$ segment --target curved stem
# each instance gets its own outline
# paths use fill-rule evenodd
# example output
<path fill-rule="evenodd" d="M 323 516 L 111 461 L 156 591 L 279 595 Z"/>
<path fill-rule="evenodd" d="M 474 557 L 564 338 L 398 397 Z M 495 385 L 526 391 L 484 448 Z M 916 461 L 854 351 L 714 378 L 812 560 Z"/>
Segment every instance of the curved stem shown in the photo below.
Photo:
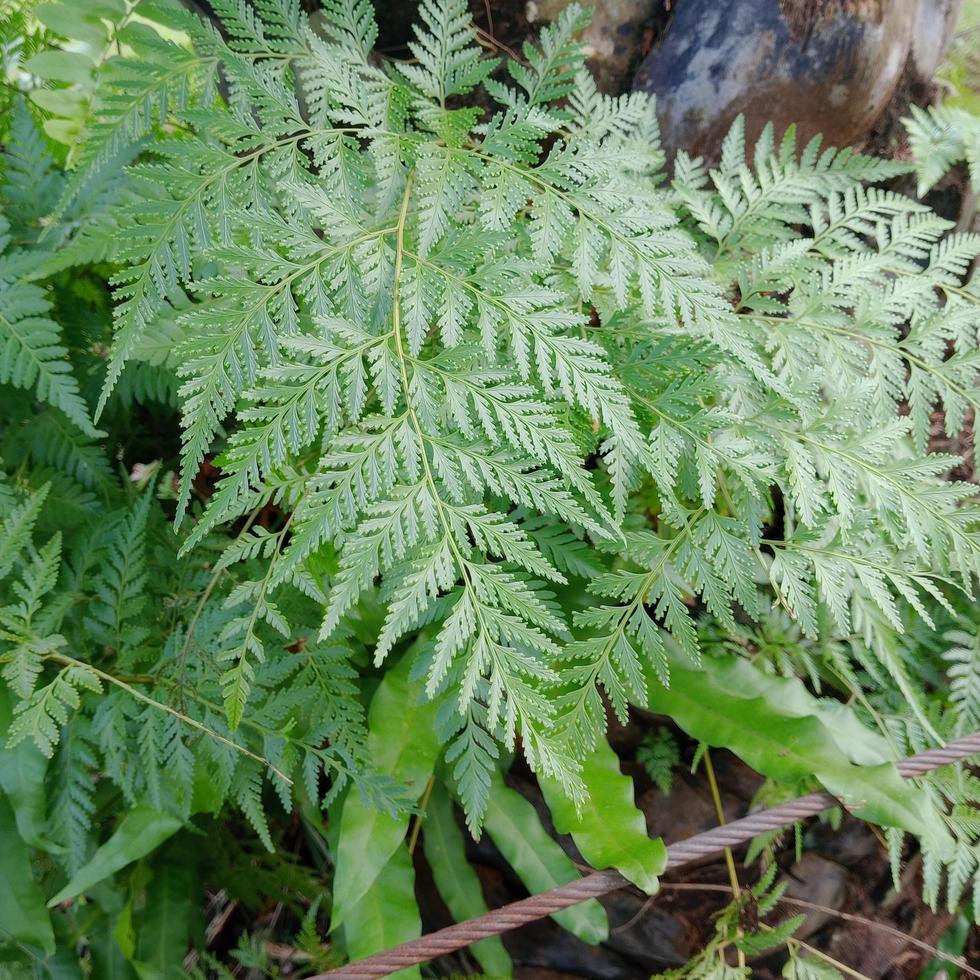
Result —
<path fill-rule="evenodd" d="M 94 666 L 61 653 L 49 653 L 44 659 L 90 672 L 104 682 L 116 686 L 137 700 L 172 715 L 184 724 L 201 732 L 228 746 L 237 752 L 260 763 L 274 773 L 291 787 L 292 781 L 287 775 L 268 760 L 193 718 L 162 702 L 150 697 L 119 678 Z"/>
<path fill-rule="evenodd" d="M 723 807 L 710 753 L 710 749 L 706 747 L 703 756 L 706 773 L 716 813 L 720 826 L 724 826 L 726 822 Z M 741 899 L 741 890 L 731 848 L 727 847 L 723 850 L 733 895 L 737 905 Z M 741 949 L 737 949 L 738 967 L 745 969 L 745 954 Z M 742 932 L 740 926 L 736 934 L 741 936 Z"/>

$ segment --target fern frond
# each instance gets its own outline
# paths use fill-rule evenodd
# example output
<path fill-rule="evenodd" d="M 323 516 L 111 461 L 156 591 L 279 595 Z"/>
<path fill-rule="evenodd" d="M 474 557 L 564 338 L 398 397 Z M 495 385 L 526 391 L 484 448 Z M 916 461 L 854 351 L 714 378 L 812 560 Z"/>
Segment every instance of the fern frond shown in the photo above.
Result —
<path fill-rule="evenodd" d="M 975 115 L 961 108 L 945 105 L 921 107 L 913 105 L 910 109 L 911 115 L 902 120 L 908 132 L 920 197 L 930 190 L 957 162 L 965 161 L 974 191 L 980 190 L 980 125 Z"/>
<path fill-rule="evenodd" d="M 42 753 L 51 758 L 61 737 L 61 729 L 68 721 L 71 714 L 81 706 L 80 689 L 98 693 L 102 690 L 101 685 L 95 674 L 85 667 L 70 664 L 60 669 L 50 682 L 34 690 L 29 697 L 18 704 L 9 731 L 8 744 L 14 746 L 26 739 L 31 739 Z"/>
<path fill-rule="evenodd" d="M 150 503 L 153 498 L 153 480 L 150 487 L 143 491 L 142 499 L 108 535 L 102 547 L 101 571 L 93 582 L 94 596 L 89 608 L 88 626 L 93 636 L 108 646 L 127 663 L 135 663 L 139 658 L 138 649 L 151 633 L 150 628 L 141 621 L 147 601 L 145 591 L 148 577 L 145 535 Z"/>
<path fill-rule="evenodd" d="M 424 0 L 410 64 L 387 64 L 370 52 L 378 32 L 367 0 L 328 0 L 322 18 L 307 19 L 293 0 L 220 0 L 221 30 L 179 16 L 191 44 L 169 65 L 187 80 L 163 79 L 168 42 L 152 40 L 142 84 L 122 60 L 106 75 L 107 131 L 85 153 L 123 155 L 145 140 L 122 201 L 108 203 L 103 228 L 120 223 L 114 336 L 100 412 L 127 362 L 174 369 L 183 436 L 177 520 L 194 519 L 181 541 L 183 558 L 221 550 L 185 640 L 166 644 L 154 711 L 179 695 L 193 705 L 183 725 L 207 734 L 220 785 L 268 843 L 260 764 L 271 765 L 278 801 L 292 806 L 290 779 L 300 778 L 312 799 L 325 778 L 334 794 L 363 766 L 360 717 L 348 662 L 325 653 L 349 644 L 363 670 L 382 669 L 408 645 L 425 696 L 445 704 L 439 727 L 471 829 L 480 826 L 500 749 L 520 743 L 530 764 L 582 797 L 581 761 L 604 734 L 607 701 L 621 719 L 669 676 L 678 654 L 697 664 L 704 636 L 762 637 L 766 669 L 901 695 L 922 738 L 936 738 L 947 724 L 924 700 L 908 648 L 915 625 L 944 630 L 954 603 L 980 573 L 980 517 L 970 484 L 945 479 L 957 458 L 929 451 L 940 404 L 950 433 L 962 433 L 977 404 L 976 295 L 967 278 L 980 244 L 905 196 L 873 186 L 905 166 L 765 132 L 748 154 L 741 122 L 733 126 L 714 170 L 681 154 L 667 187 L 652 101 L 641 93 L 606 98 L 582 70 L 582 12 L 572 4 L 502 83 L 491 81 L 463 0 Z M 173 733 L 154 721 L 141 746 L 152 783 L 128 785 L 180 810 L 187 795 L 169 794 L 165 774 Z M 139 619 L 140 572 L 114 550 L 97 583 L 110 598 L 132 580 L 135 613 L 94 620 L 118 635 Z M 143 83 L 145 107 L 127 123 L 125 105 Z M 141 565 L 142 533 L 127 523 L 135 564 Z M 324 724 L 313 724 L 315 694 L 322 692 Z M 469 97 L 482 83 L 497 106 Z M 194 482 L 205 458 L 216 480 Z M 145 655 L 139 632 L 124 657 Z M 217 654 L 195 664 L 196 644 Z M 106 739 L 119 727 L 105 708 Z"/>
<path fill-rule="evenodd" d="M 956 733 L 968 733 L 980 727 L 980 642 L 975 634 L 961 629 L 948 632 L 944 637 L 952 645 L 943 656 L 949 662 L 948 673 L 950 680 L 950 699 L 956 713 Z"/>
<path fill-rule="evenodd" d="M 8 383 L 20 388 L 34 391 L 39 399 L 59 409 L 88 436 L 98 435 L 89 418 L 89 410 L 80 394 L 78 385 L 65 358 L 67 351 L 62 345 L 59 326 L 50 318 L 51 304 L 42 288 L 27 280 L 37 260 L 31 253 L 8 250 L 7 223 L 0 217 L 0 383 Z"/>

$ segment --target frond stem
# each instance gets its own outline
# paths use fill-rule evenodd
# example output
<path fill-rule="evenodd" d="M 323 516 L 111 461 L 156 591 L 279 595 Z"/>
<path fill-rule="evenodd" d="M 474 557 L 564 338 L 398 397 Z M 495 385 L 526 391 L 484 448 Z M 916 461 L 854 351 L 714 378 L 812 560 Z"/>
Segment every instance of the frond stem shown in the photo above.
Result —
<path fill-rule="evenodd" d="M 61 653 L 48 653 L 43 659 L 70 666 L 95 674 L 103 682 L 116 686 L 137 700 L 173 716 L 183 723 L 224 744 L 241 754 L 261 764 L 291 786 L 293 782 L 285 773 L 263 757 L 180 711 L 143 693 L 116 676 L 82 661 Z"/>

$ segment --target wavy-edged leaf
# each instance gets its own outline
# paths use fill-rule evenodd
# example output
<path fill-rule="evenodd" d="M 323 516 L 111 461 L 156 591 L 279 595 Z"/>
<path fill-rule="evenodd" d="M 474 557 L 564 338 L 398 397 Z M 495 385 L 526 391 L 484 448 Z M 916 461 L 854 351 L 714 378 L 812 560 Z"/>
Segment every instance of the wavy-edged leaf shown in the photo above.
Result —
<path fill-rule="evenodd" d="M 434 729 L 436 707 L 434 702 L 420 702 L 422 690 L 410 681 L 411 654 L 406 654 L 397 666 L 388 670 L 373 696 L 368 715 L 368 735 L 366 753 L 376 771 L 392 777 L 404 786 L 412 800 L 419 797 L 433 771 L 439 748 Z M 344 802 L 336 851 L 331 928 L 337 928 L 376 885 L 378 877 L 404 841 L 409 821 L 407 813 L 397 815 L 380 811 L 356 793 L 349 793 Z"/>
<path fill-rule="evenodd" d="M 486 831 L 532 895 L 580 877 L 580 872 L 558 844 L 546 833 L 531 803 L 517 792 L 506 785 L 498 772 L 493 779 L 484 825 Z M 594 944 L 604 941 L 608 935 L 608 923 L 605 910 L 595 899 L 553 913 L 552 918 L 583 941 Z"/>
<path fill-rule="evenodd" d="M 666 848 L 661 839 L 649 838 L 643 813 L 636 807 L 633 780 L 620 771 L 618 756 L 604 739 L 583 761 L 581 775 L 590 799 L 578 809 L 567 797 L 562 786 L 543 776 L 539 781 L 557 830 L 571 835 L 582 856 L 594 867 L 600 869 L 612 867 L 650 895 L 658 891 L 658 877 L 666 867 Z"/>
<path fill-rule="evenodd" d="M 48 906 L 53 907 L 87 891 L 128 865 L 150 853 L 179 830 L 183 824 L 181 820 L 170 814 L 143 806 L 129 810 L 110 837 L 76 873 L 62 889 L 49 900 Z"/>
<path fill-rule="evenodd" d="M 479 879 L 471 864 L 467 860 L 463 835 L 456 821 L 451 797 L 440 783 L 436 783 L 430 796 L 423 826 L 423 848 L 440 895 L 455 920 L 461 922 L 485 913 L 487 909 Z M 487 975 L 494 976 L 510 976 L 514 966 L 499 937 L 492 937 L 474 944 L 469 948 Z"/>
<path fill-rule="evenodd" d="M 0 931 L 5 939 L 11 938 L 28 946 L 41 948 L 46 955 L 54 954 L 55 942 L 50 916 L 45 906 L 43 894 L 34 876 L 27 845 L 19 833 L 13 811 L 5 795 L 0 792 L 0 852 L 3 856 L 0 866 Z"/>
<path fill-rule="evenodd" d="M 744 660 L 728 657 L 706 659 L 699 672 L 672 664 L 669 690 L 650 678 L 649 709 L 671 716 L 690 735 L 712 746 L 726 746 L 756 770 L 772 778 L 793 782 L 815 778 L 855 814 L 880 825 L 905 829 L 924 837 L 941 851 L 949 846 L 949 835 L 932 821 L 915 784 L 902 779 L 891 762 L 871 763 L 867 745 L 878 747 L 877 736 L 842 746 L 834 729 L 835 721 L 821 717 L 820 704 L 806 693 L 799 681 L 765 676 Z M 852 726 L 848 732 L 853 736 L 858 730 Z"/>
<path fill-rule="evenodd" d="M 343 928 L 344 940 L 348 956 L 355 960 L 389 949 L 399 944 L 419 937 L 422 931 L 421 918 L 414 891 L 415 873 L 407 847 L 400 843 L 376 875 L 371 887 L 346 913 Z M 414 966 L 388 974 L 399 980 L 421 980 L 420 967 Z"/>

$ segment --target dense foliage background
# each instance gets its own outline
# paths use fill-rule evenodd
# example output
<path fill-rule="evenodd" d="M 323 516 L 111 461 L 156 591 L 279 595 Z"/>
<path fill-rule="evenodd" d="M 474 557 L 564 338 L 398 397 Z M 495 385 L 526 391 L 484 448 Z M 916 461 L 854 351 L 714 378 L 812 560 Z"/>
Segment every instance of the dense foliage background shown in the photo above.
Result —
<path fill-rule="evenodd" d="M 749 796 L 766 804 L 821 785 L 881 830 L 898 890 L 908 860 L 921 867 L 923 897 L 957 928 L 980 917 L 980 782 L 966 765 L 905 783 L 891 760 L 980 728 L 980 630 L 972 594 L 980 568 L 980 516 L 975 487 L 980 239 L 919 200 L 951 170 L 980 187 L 980 123 L 967 99 L 911 113 L 906 161 L 833 149 L 767 128 L 751 146 L 738 120 L 713 161 L 661 152 L 652 98 L 602 95 L 583 66 L 586 14 L 573 4 L 506 65 L 485 54 L 464 0 L 426 0 L 404 59 L 377 57 L 374 15 L 367 0 L 329 0 L 310 16 L 293 0 L 221 0 L 205 18 L 175 0 L 4 1 L 0 117 L 0 725 L 6 733 L 0 756 L 0 968 L 13 977 L 307 976 L 419 934 L 423 923 L 485 910 L 484 886 L 465 856 L 477 838 L 532 893 L 578 875 L 551 828 L 590 866 L 616 866 L 643 892 L 656 891 L 666 849 L 635 802 L 637 785 L 668 793 L 681 760 L 703 770 L 723 814 L 709 747 L 728 750 L 759 774 Z M 707 944 L 653 960 L 686 976 L 750 976 L 753 959 L 794 977 L 837 976 L 843 965 L 800 936 L 804 916 L 777 924 L 779 860 L 813 842 L 801 829 L 757 841 Z M 592 900 L 554 917 L 580 941 L 612 946 L 607 909 Z M 471 954 L 489 976 L 514 972 L 505 944 L 489 939 Z M 952 929 L 952 956 L 968 941 Z"/>

